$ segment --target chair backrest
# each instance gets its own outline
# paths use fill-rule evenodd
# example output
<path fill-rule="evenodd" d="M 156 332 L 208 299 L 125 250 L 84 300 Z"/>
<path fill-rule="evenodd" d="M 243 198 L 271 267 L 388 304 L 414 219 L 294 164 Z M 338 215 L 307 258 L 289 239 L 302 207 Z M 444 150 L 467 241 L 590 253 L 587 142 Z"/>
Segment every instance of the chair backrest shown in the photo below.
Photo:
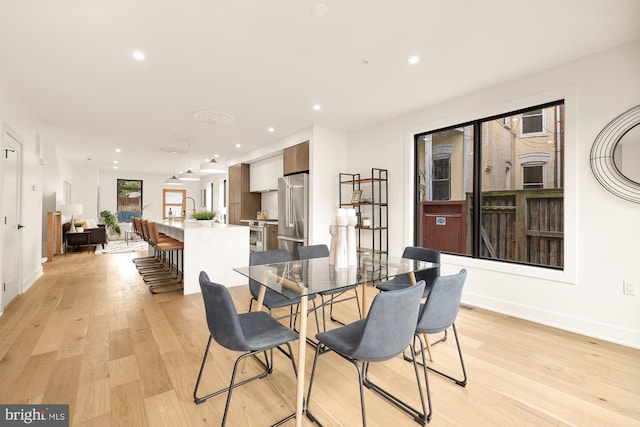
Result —
<path fill-rule="evenodd" d="M 467 271 L 463 268 L 458 274 L 447 276 L 441 276 L 435 279 L 428 297 L 425 303 L 422 307 L 422 311 L 417 325 L 416 332 L 423 333 L 438 333 L 445 330 L 454 323 L 458 313 L 464 284 L 467 276 Z"/>
<path fill-rule="evenodd" d="M 289 253 L 286 249 L 275 249 L 271 250 L 250 252 L 249 264 L 250 266 L 257 265 L 262 265 L 272 263 L 284 262 L 291 261 L 291 257 Z M 250 278 L 249 283 L 250 291 L 253 297 L 257 299 L 260 290 L 261 284 L 251 279 Z"/>
<path fill-rule="evenodd" d="M 146 220 L 141 220 L 140 227 L 142 232 L 142 236 L 144 240 L 148 243 L 150 243 L 149 233 L 148 226 L 148 221 Z"/>
<path fill-rule="evenodd" d="M 149 243 L 156 246 L 159 240 L 159 235 L 157 225 L 155 222 L 149 222 L 147 223 L 148 231 Z"/>
<path fill-rule="evenodd" d="M 140 228 L 140 219 L 137 217 L 132 217 L 132 221 L 133 231 L 138 235 L 141 237 L 142 237 L 142 232 Z"/>
<path fill-rule="evenodd" d="M 425 285 L 425 281 L 420 281 L 416 285 L 401 289 L 379 293 L 375 296 L 367 316 L 360 341 L 352 356 L 357 359 L 371 362 L 387 360 L 394 357 L 403 352 L 410 343 L 413 337 L 418 319 L 420 304 Z"/>
<path fill-rule="evenodd" d="M 326 257 L 330 257 L 330 252 L 326 244 L 319 244 L 317 245 L 298 246 L 297 250 L 298 252 L 298 257 L 300 260 L 317 258 Z"/>
<path fill-rule="evenodd" d="M 227 288 L 219 284 L 210 281 L 206 272 L 200 271 L 199 280 L 205 307 L 207 322 L 209 330 L 211 335 L 218 344 L 228 349 L 240 351 L 247 350 L 249 346 L 242 331 L 237 311 Z"/>
<path fill-rule="evenodd" d="M 411 259 L 430 262 L 440 264 L 440 252 L 437 250 L 427 248 L 407 246 L 403 253 L 403 258 Z M 440 276 L 440 267 L 437 268 L 415 273 L 416 281 L 424 280 L 426 283 L 426 288 L 429 289 L 436 278 Z"/>

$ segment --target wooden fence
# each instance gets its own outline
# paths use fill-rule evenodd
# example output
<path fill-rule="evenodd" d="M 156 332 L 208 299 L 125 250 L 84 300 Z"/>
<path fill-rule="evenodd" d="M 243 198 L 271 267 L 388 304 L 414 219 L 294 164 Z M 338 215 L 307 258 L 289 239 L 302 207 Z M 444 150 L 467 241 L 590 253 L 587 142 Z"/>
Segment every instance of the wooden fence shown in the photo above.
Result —
<path fill-rule="evenodd" d="M 563 267 L 564 262 L 563 251 L 564 247 L 563 200 L 563 189 L 532 189 L 522 190 L 482 192 L 482 204 L 481 257 L 494 258 L 555 267 Z M 472 195 L 467 195 L 467 224 L 471 224 L 472 206 Z M 471 253 L 471 237 L 469 232 L 466 237 L 467 253 Z"/>

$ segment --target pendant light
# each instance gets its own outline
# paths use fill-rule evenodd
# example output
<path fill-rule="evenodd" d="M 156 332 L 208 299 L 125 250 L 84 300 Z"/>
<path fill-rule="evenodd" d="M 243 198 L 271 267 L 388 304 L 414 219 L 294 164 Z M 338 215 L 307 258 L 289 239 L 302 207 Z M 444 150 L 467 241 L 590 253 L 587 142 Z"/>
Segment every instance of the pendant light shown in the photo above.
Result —
<path fill-rule="evenodd" d="M 200 177 L 192 171 L 189 164 L 188 166 L 188 170 L 186 172 L 182 173 L 179 175 L 179 179 L 183 181 L 200 181 Z M 191 163 L 190 162 L 190 158 L 189 154 L 190 150 L 190 143 L 188 146 L 188 158 L 189 156 L 188 163 Z"/>
<path fill-rule="evenodd" d="M 206 161 L 200 164 L 200 172 L 202 173 L 217 174 L 226 173 L 227 171 L 216 161 L 214 157 L 212 157 L 210 161 Z"/>
<path fill-rule="evenodd" d="M 172 177 L 165 180 L 165 185 L 182 185 L 182 182 L 175 175 L 175 157 L 177 153 L 178 152 L 172 151 L 173 157 L 173 173 Z"/>

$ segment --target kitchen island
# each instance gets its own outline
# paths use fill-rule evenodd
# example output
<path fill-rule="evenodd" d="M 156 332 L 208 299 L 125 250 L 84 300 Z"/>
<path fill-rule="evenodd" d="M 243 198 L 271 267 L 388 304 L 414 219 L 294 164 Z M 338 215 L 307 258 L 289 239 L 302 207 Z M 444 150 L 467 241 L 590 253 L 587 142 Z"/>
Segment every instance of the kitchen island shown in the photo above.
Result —
<path fill-rule="evenodd" d="M 228 287 L 247 284 L 247 278 L 233 271 L 233 267 L 241 267 L 249 264 L 249 252 L 248 248 L 249 236 L 249 227 L 214 223 L 204 225 L 197 221 L 155 221 L 159 231 L 184 243 L 184 294 L 200 293 L 199 276 L 200 271 L 205 271 L 209 276 L 210 280 Z"/>

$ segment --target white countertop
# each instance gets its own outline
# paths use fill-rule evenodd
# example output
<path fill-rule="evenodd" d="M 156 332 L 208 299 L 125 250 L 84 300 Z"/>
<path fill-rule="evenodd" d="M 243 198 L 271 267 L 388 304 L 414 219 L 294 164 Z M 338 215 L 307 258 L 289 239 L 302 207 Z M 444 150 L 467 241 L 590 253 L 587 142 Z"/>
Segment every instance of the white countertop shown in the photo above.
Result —
<path fill-rule="evenodd" d="M 245 226 L 223 224 L 214 222 L 202 226 L 202 221 L 193 220 L 184 222 L 178 221 L 157 221 L 159 231 L 184 243 L 184 251 L 179 261 L 182 266 L 184 281 L 184 294 L 200 292 L 199 279 L 199 271 L 206 271 L 212 281 L 228 287 L 247 284 L 246 278 L 233 270 L 234 267 L 249 265 L 249 228 Z"/>
<path fill-rule="evenodd" d="M 238 225 L 227 224 L 212 222 L 204 224 L 202 221 L 194 220 L 188 220 L 184 222 L 178 221 L 170 221 L 164 220 L 162 221 L 155 221 L 159 224 L 162 224 L 168 227 L 173 228 L 178 230 L 193 229 L 200 229 L 204 230 L 209 229 L 214 229 L 236 227 L 242 227 Z"/>

